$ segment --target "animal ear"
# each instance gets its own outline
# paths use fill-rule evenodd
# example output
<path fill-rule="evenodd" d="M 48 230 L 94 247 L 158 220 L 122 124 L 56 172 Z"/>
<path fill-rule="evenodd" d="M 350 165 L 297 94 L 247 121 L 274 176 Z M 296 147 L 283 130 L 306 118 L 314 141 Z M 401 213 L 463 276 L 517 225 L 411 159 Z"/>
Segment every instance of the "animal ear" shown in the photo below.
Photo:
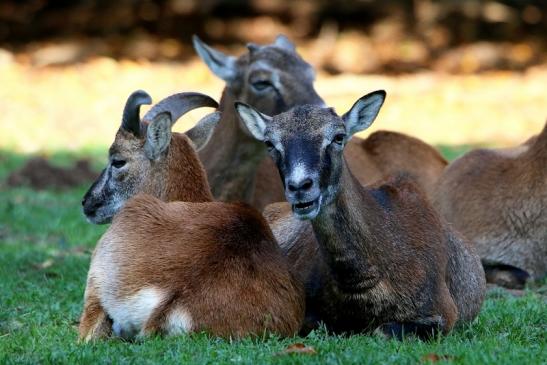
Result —
<path fill-rule="evenodd" d="M 213 134 L 215 128 L 220 120 L 221 115 L 220 112 L 214 112 L 204 117 L 191 129 L 186 132 L 186 134 L 194 144 L 196 151 L 201 150 L 208 142 Z"/>
<path fill-rule="evenodd" d="M 383 90 L 377 90 L 362 97 L 355 102 L 351 109 L 342 116 L 346 126 L 346 131 L 351 135 L 368 128 L 373 122 L 377 116 L 382 106 L 386 96 L 386 92 Z"/>
<path fill-rule="evenodd" d="M 241 120 L 247 129 L 257 140 L 264 141 L 265 137 L 264 133 L 268 123 L 271 121 L 271 117 L 270 117 L 259 112 L 250 106 L 244 103 L 240 102 L 235 102 L 234 106 Z"/>
<path fill-rule="evenodd" d="M 170 112 L 164 112 L 157 115 L 152 122 L 148 125 L 146 139 L 144 147 L 145 154 L 149 160 L 157 160 L 170 144 L 172 131 L 171 133 L 172 122 Z"/>
<path fill-rule="evenodd" d="M 206 64 L 213 73 L 225 81 L 228 82 L 235 80 L 237 73 L 236 58 L 225 54 L 205 44 L 195 35 L 192 38 L 194 48 L 200 57 Z"/>
<path fill-rule="evenodd" d="M 294 44 L 284 35 L 278 35 L 275 40 L 274 42 L 275 46 L 282 48 L 291 52 L 295 52 L 296 48 Z"/>

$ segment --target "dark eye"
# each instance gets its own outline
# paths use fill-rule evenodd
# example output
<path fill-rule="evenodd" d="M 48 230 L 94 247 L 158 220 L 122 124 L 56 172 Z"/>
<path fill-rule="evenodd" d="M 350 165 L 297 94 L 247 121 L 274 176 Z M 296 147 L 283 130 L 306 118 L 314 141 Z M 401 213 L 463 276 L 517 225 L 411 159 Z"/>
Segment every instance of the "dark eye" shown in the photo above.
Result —
<path fill-rule="evenodd" d="M 272 142 L 268 141 L 265 141 L 265 144 L 268 150 L 269 151 L 274 150 L 272 149 L 276 149 L 275 148 Z"/>
<path fill-rule="evenodd" d="M 122 167 L 126 164 L 126 162 L 125 160 L 117 159 L 113 159 L 111 162 L 111 164 L 113 167 L 118 169 Z"/>
<path fill-rule="evenodd" d="M 272 85 L 269 81 L 265 80 L 259 80 L 261 81 L 256 81 L 251 84 L 254 89 L 258 91 L 263 91 L 268 88 L 271 87 L 272 87 Z"/>
<path fill-rule="evenodd" d="M 337 134 L 334 138 L 332 142 L 336 143 L 337 144 L 342 145 L 345 139 L 345 135 L 343 134 Z"/>

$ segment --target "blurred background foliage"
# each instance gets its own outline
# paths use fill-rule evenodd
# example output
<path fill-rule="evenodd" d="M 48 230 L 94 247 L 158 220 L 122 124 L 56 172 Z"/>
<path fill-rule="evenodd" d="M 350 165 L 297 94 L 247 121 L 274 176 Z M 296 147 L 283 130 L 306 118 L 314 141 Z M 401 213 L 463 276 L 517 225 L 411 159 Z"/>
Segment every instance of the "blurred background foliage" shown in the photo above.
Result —
<path fill-rule="evenodd" d="M 72 151 L 101 150 L 110 143 L 119 124 L 119 116 L 127 95 L 137 89 L 146 89 L 156 101 L 172 93 L 183 91 L 201 91 L 219 99 L 224 83 L 213 75 L 196 56 L 191 43 L 191 36 L 196 33 L 206 42 L 234 56 L 243 53 L 247 42 L 270 43 L 279 32 L 285 34 L 297 44 L 299 53 L 318 70 L 317 90 L 328 103 L 342 112 L 364 93 L 380 88 L 388 91 L 388 101 L 373 128 L 364 135 L 378 129 L 387 129 L 405 132 L 437 145 L 486 145 L 507 146 L 520 143 L 541 129 L 546 118 L 547 92 L 547 0 L 344 0 L 338 1 L 316 0 L 117 0 L 1 0 L 0 8 L 0 149 L 29 153 L 63 150 Z M 181 120 L 175 128 L 183 131 L 209 110 L 197 110 Z"/>
<path fill-rule="evenodd" d="M 0 43 L 26 61 L 38 65 L 70 63 L 98 56 L 152 60 L 183 60 L 192 57 L 191 34 L 198 33 L 208 42 L 230 46 L 248 42 L 267 43 L 278 33 L 286 34 L 305 48 L 316 66 L 330 73 L 398 73 L 429 69 L 452 72 L 473 72 L 491 69 L 520 70 L 546 61 L 547 0 L 497 0 L 342 0 L 164 0 L 148 1 L 126 0 L 55 0 L 3 0 L 0 4 Z"/>

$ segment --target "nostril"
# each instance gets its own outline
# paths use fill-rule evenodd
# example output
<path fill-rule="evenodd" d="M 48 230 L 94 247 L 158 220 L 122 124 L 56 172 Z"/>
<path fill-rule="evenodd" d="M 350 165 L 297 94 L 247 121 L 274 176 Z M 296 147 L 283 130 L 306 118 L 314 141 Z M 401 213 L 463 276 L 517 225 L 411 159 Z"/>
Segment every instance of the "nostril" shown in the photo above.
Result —
<path fill-rule="evenodd" d="M 99 209 L 102 205 L 102 204 L 101 200 L 84 198 L 82 201 L 82 205 L 86 213 L 92 213 Z"/>
<path fill-rule="evenodd" d="M 306 191 L 311 189 L 313 185 L 313 180 L 309 178 L 306 179 L 298 183 L 290 182 L 286 185 L 288 185 L 288 190 L 292 192 L 302 191 Z"/>

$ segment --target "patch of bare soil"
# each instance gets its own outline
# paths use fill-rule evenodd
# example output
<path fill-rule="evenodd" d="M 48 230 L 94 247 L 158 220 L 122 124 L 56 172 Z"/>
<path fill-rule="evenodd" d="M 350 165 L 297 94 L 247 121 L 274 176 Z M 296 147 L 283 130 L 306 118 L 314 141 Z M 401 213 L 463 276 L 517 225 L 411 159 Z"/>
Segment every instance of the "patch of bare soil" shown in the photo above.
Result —
<path fill-rule="evenodd" d="M 12 187 L 16 187 L 24 185 L 29 186 L 37 190 L 52 188 L 57 189 L 65 189 L 77 186 L 94 180 L 97 176 L 97 172 L 91 169 L 90 161 L 86 159 L 77 160 L 73 166 L 68 168 L 54 166 L 46 159 L 42 157 L 36 157 L 28 160 L 26 164 L 21 168 L 11 173 L 7 179 L 7 184 Z"/>

